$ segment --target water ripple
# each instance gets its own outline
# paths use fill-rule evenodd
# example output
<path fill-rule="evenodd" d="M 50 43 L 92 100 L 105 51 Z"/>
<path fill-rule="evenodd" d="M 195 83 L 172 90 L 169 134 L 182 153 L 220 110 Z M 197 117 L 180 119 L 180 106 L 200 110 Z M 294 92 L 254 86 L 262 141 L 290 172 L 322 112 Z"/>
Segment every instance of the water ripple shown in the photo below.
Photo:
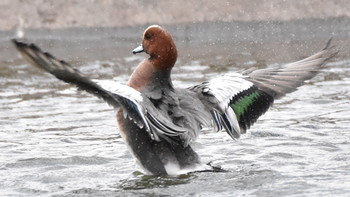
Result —
<path fill-rule="evenodd" d="M 193 195 L 210 196 L 280 196 L 288 195 L 301 196 L 307 194 L 311 196 L 334 195 L 343 196 L 350 193 L 350 134 L 349 129 L 350 93 L 349 84 L 350 78 L 349 59 L 329 63 L 330 71 L 324 72 L 297 91 L 275 102 L 274 106 L 239 140 L 234 141 L 224 132 L 206 132 L 192 145 L 201 156 L 204 163 L 210 163 L 227 171 L 222 173 L 207 172 L 202 174 L 198 172 L 177 176 L 154 177 L 140 173 L 125 145 L 117 131 L 114 111 L 109 106 L 89 95 L 61 82 L 22 62 L 2 63 L 0 74 L 0 112 L 0 194 L 7 196 L 151 196 L 157 195 L 170 196 L 189 196 Z M 259 59 L 243 60 L 241 67 L 227 67 L 231 60 L 216 67 L 208 62 L 181 58 L 173 76 L 175 86 L 186 87 L 231 70 L 238 70 L 248 65 L 272 66 Z M 133 56 L 118 59 L 89 62 L 79 67 L 84 73 L 90 73 L 97 78 L 114 78 L 120 82 L 125 82 L 140 58 Z M 217 57 L 219 61 L 224 61 L 224 57 Z M 122 73 L 117 77 L 112 73 Z"/>

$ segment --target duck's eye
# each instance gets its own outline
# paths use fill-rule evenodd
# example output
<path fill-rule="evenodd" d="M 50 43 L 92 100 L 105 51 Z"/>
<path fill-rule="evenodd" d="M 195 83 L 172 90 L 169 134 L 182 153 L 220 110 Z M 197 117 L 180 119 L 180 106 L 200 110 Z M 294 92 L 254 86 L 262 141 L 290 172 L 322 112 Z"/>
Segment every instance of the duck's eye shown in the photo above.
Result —
<path fill-rule="evenodd" d="M 147 40 L 151 39 L 152 35 L 148 33 L 145 34 L 145 39 Z"/>

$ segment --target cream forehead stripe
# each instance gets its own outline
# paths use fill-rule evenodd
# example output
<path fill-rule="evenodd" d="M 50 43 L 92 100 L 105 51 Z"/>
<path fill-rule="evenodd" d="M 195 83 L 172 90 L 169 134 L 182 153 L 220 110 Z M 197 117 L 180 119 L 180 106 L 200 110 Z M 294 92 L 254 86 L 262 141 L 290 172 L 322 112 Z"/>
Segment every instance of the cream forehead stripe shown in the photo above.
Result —
<path fill-rule="evenodd" d="M 163 30 L 163 28 L 158 25 L 153 25 L 149 26 L 145 31 L 144 30 L 143 37 L 145 37 L 145 33 L 150 29 L 154 27 L 155 27 L 159 28 Z"/>

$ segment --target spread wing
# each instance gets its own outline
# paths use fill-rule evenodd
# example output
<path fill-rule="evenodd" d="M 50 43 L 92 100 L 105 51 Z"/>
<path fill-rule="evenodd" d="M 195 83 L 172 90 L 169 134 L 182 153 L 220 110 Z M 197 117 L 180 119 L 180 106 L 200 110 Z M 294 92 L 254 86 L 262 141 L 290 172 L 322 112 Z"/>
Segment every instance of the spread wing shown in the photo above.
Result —
<path fill-rule="evenodd" d="M 233 138 L 239 138 L 241 133 L 244 133 L 257 119 L 261 115 L 267 111 L 267 110 L 273 102 L 273 97 L 261 90 L 251 82 L 247 80 L 247 77 L 237 73 L 230 73 L 192 87 L 189 89 L 196 92 L 200 95 L 200 98 L 205 105 L 208 106 L 214 121 L 215 130 L 221 130 L 224 128 L 229 135 Z"/>
<path fill-rule="evenodd" d="M 331 38 L 327 43 L 324 49 L 313 55 L 299 61 L 287 64 L 281 67 L 275 67 L 257 70 L 253 70 L 243 73 L 248 76 L 247 80 L 251 81 L 260 89 L 264 91 L 275 98 L 279 98 L 283 96 L 288 93 L 295 91 L 299 86 L 303 85 L 305 81 L 310 79 L 320 72 L 326 61 L 335 56 L 338 52 L 331 49 L 335 47 L 330 47 Z"/>
<path fill-rule="evenodd" d="M 273 103 L 274 99 L 282 97 L 286 94 L 294 91 L 307 80 L 313 78 L 320 70 L 326 61 L 337 53 L 331 52 L 330 40 L 324 49 L 317 53 L 305 59 L 292 63 L 277 67 L 262 69 L 251 69 L 240 74 L 236 73 L 231 73 L 200 84 L 189 88 L 197 93 L 202 101 L 210 109 L 216 130 L 221 130 L 223 127 L 232 138 L 237 138 L 254 124 L 261 115 L 264 114 Z"/>
<path fill-rule="evenodd" d="M 116 82 L 96 80 L 90 79 L 73 67 L 64 61 L 56 59 L 55 57 L 48 53 L 43 52 L 33 44 L 27 44 L 13 39 L 13 42 L 18 50 L 23 56 L 28 61 L 33 65 L 53 75 L 57 78 L 67 83 L 74 84 L 80 89 L 84 90 L 102 99 L 115 108 L 122 108 L 126 119 L 126 117 L 133 120 L 140 128 L 144 128 L 149 134 L 152 139 L 158 141 L 162 138 L 173 143 L 179 143 L 186 146 L 190 140 L 187 136 L 188 131 L 185 129 L 177 126 L 162 116 L 157 109 L 156 110 L 147 97 L 143 97 L 141 93 L 130 87 Z"/>

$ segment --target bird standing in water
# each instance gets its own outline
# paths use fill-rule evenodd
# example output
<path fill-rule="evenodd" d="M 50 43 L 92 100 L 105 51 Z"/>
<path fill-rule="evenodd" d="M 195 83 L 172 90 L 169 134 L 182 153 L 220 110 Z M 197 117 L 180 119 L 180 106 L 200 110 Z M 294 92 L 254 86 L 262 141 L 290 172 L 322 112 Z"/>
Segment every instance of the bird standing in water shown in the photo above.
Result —
<path fill-rule="evenodd" d="M 130 76 L 127 85 L 116 83 L 111 84 L 89 78 L 67 63 L 57 59 L 49 53 L 45 53 L 33 44 L 28 44 L 14 40 L 13 41 L 20 53 L 32 64 L 50 73 L 62 81 L 73 84 L 82 89 L 102 99 L 117 110 L 116 117 L 121 135 L 139 164 L 149 173 L 157 175 L 170 174 L 175 174 L 184 169 L 197 169 L 202 165 L 199 157 L 190 144 L 199 134 L 203 128 L 213 127 L 217 131 L 224 130 L 234 139 L 239 138 L 272 104 L 274 100 L 296 90 L 306 80 L 313 78 L 323 66 L 334 54 L 329 49 L 329 41 L 326 47 L 319 52 L 305 59 L 279 67 L 260 69 L 251 69 L 242 73 L 229 73 L 191 87 L 184 89 L 174 87 L 171 78 L 171 71 L 177 59 L 177 49 L 172 37 L 168 31 L 158 25 L 152 25 L 145 30 L 142 39 L 142 44 L 133 50 L 134 54 L 144 52 L 150 56 L 141 62 Z"/>

